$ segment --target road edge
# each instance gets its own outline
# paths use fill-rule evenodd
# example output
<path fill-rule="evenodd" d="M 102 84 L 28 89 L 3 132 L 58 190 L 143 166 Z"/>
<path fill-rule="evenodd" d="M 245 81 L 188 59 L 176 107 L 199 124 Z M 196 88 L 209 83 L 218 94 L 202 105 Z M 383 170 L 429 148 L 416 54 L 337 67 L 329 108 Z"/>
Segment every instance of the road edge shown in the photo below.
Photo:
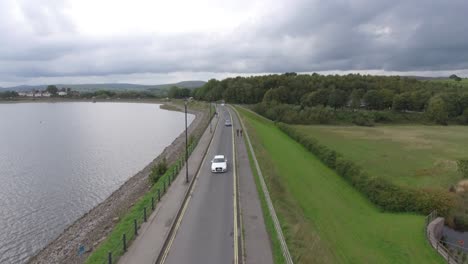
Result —
<path fill-rule="evenodd" d="M 157 264 L 164 263 L 167 256 L 169 252 L 171 244 L 174 239 L 177 232 L 176 226 L 177 227 L 179 226 L 184 212 L 187 207 L 189 199 L 193 191 L 194 186 L 199 175 L 200 170 L 206 158 L 207 153 L 211 146 L 214 138 L 214 136 L 219 124 L 219 118 L 217 118 L 215 127 L 211 134 L 211 138 L 209 143 L 203 155 L 202 161 L 198 165 L 198 167 L 194 176 L 190 181 L 190 185 L 186 192 L 182 203 L 171 225 L 169 232 L 168 231 L 162 247 L 155 262 Z M 206 128 L 209 129 L 209 127 Z"/>
<path fill-rule="evenodd" d="M 233 109 L 237 116 L 243 129 L 248 146 L 255 164 L 255 168 L 251 169 L 256 169 L 259 176 L 261 188 L 264 194 L 268 207 L 270 215 L 272 218 L 278 238 L 280 242 L 283 255 L 285 262 L 289 264 L 294 264 L 286 242 L 275 210 L 267 187 L 262 173 L 254 151 L 250 139 L 248 132 L 241 116 L 235 107 L 230 107 Z"/>

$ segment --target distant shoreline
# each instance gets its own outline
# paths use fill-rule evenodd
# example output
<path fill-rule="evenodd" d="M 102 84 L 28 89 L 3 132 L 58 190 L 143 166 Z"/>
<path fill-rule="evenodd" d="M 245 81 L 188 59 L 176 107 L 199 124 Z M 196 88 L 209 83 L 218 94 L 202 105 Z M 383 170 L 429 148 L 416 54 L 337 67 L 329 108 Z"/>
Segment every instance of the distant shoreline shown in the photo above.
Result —
<path fill-rule="evenodd" d="M 26 98 L 20 98 L 22 99 L 8 100 L 0 100 L 0 104 L 4 104 L 25 103 L 41 103 L 76 102 L 112 102 L 135 103 L 156 103 L 160 104 L 169 103 L 171 102 L 163 99 L 92 99 L 82 98 L 84 99 L 78 98 L 42 98 L 38 99 Z"/>

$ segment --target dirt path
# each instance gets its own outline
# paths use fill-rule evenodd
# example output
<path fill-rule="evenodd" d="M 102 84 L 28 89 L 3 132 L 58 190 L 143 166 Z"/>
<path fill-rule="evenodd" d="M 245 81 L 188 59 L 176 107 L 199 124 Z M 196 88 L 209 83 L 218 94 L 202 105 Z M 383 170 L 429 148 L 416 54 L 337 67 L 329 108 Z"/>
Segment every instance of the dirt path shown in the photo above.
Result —
<path fill-rule="evenodd" d="M 151 186 L 148 180 L 148 176 L 152 167 L 165 157 L 169 163 L 173 163 L 184 150 L 185 144 L 185 135 L 183 131 L 170 146 L 165 148 L 163 152 L 142 170 L 132 177 L 110 196 L 97 206 L 76 221 L 46 247 L 28 261 L 30 263 L 83 263 L 89 254 L 89 252 L 105 239 L 116 223 L 137 200 L 150 189 Z M 200 138 L 208 123 L 208 113 L 201 111 L 188 110 L 197 116 L 188 128 L 190 134 Z M 82 256 L 77 256 L 79 245 L 85 245 L 87 252 Z M 181 106 L 173 105 L 181 110 Z"/>

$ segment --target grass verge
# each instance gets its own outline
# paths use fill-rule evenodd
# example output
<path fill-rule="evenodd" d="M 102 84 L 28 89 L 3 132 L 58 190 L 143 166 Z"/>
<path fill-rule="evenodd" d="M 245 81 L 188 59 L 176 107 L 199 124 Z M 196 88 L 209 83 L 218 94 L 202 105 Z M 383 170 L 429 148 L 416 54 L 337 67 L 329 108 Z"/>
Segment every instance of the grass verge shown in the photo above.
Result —
<path fill-rule="evenodd" d="M 283 133 L 271 122 L 243 109 L 239 109 L 251 137 L 253 147 L 266 181 L 292 255 L 296 263 L 442 263 L 442 259 L 428 244 L 423 233 L 424 217 L 411 214 L 402 214 L 382 213 L 363 196 L 333 171 L 328 168 L 302 146 Z"/>
<path fill-rule="evenodd" d="M 246 139 L 244 137 L 244 143 L 246 147 L 248 153 L 249 163 L 253 173 L 257 191 L 259 195 L 262 211 L 263 216 L 266 228 L 270 238 L 272 248 L 273 258 L 275 264 L 280 264 L 285 262 L 282 253 L 281 247 L 274 225 L 272 218 L 269 212 L 268 206 L 266 202 L 265 196 L 261 187 L 259 176 L 258 172 L 255 165 L 252 154 L 248 146 Z"/>

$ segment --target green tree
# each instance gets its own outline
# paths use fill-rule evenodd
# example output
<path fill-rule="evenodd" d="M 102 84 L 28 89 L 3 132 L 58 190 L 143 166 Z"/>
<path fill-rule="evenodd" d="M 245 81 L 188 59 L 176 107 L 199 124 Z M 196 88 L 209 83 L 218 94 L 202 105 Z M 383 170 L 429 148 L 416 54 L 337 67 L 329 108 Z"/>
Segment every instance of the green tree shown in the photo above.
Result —
<path fill-rule="evenodd" d="M 304 95 L 301 100 L 302 105 L 307 106 L 320 106 L 318 105 L 326 106 L 328 102 L 330 92 L 327 88 L 323 88 L 313 92 Z"/>
<path fill-rule="evenodd" d="M 392 90 L 388 89 L 383 89 L 379 91 L 378 90 L 378 94 L 381 99 L 381 102 L 380 109 L 387 109 L 391 107 L 392 107 L 393 101 L 394 93 Z"/>
<path fill-rule="evenodd" d="M 456 81 L 461 81 L 462 79 L 461 78 L 454 74 L 452 74 L 449 78 Z"/>
<path fill-rule="evenodd" d="M 350 97 L 350 104 L 351 108 L 356 109 L 360 108 L 361 104 L 361 102 L 362 98 L 365 93 L 366 92 L 362 89 L 353 89 L 353 90 Z"/>
<path fill-rule="evenodd" d="M 347 97 L 346 93 L 342 90 L 338 89 L 334 89 L 329 95 L 327 105 L 335 109 L 344 107 L 346 105 Z"/>
<path fill-rule="evenodd" d="M 383 103 L 383 102 L 382 98 L 377 90 L 369 90 L 364 96 L 363 98 L 366 104 L 368 109 L 377 110 L 382 109 Z"/>
<path fill-rule="evenodd" d="M 179 87 L 175 86 L 171 86 L 168 91 L 168 97 L 171 98 L 179 98 L 180 94 L 180 90 Z"/>
<path fill-rule="evenodd" d="M 403 94 L 398 94 L 400 95 L 396 95 L 393 100 L 392 109 L 395 111 L 403 111 L 408 110 L 409 106 L 409 101 L 407 95 Z"/>
<path fill-rule="evenodd" d="M 11 98 L 18 97 L 18 93 L 15 91 L 6 91 L 4 92 L 0 92 L 0 98 Z"/>
<path fill-rule="evenodd" d="M 426 113 L 429 119 L 439 124 L 446 125 L 448 124 L 448 121 L 449 117 L 445 101 L 439 96 L 435 96 L 430 99 L 427 109 Z"/>
<path fill-rule="evenodd" d="M 58 88 L 54 85 L 49 85 L 48 87 L 47 85 L 46 91 L 53 95 L 56 95 L 58 92 Z"/>

